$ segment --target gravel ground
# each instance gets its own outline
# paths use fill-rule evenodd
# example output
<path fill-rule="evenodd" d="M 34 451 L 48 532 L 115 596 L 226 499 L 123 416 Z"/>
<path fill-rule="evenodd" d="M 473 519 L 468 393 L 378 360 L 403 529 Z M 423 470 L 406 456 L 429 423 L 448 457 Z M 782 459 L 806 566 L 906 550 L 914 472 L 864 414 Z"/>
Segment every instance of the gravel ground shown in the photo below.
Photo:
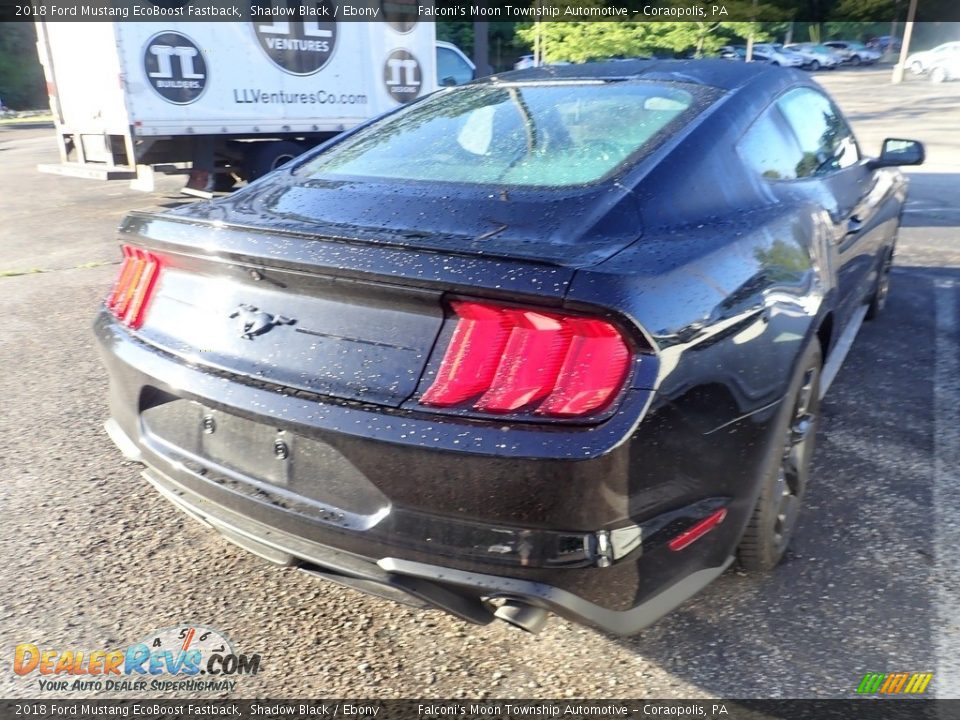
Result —
<path fill-rule="evenodd" d="M 937 356 L 936 301 L 957 303 L 960 285 L 960 214 L 955 205 L 960 189 L 960 87 L 913 82 L 892 90 L 883 70 L 821 74 L 842 107 L 848 109 L 866 150 L 875 152 L 884 136 L 915 137 L 927 141 L 931 162 L 916 173 L 888 313 L 864 329 L 828 397 L 812 486 L 794 551 L 778 571 L 762 578 L 731 570 L 696 598 L 634 639 L 616 638 L 554 618 L 542 634 L 530 637 L 505 625 L 470 626 L 441 614 L 409 609 L 267 564 L 233 546 L 172 508 L 140 479 L 138 466 L 124 462 L 100 428 L 106 414 L 106 383 L 89 330 L 93 313 L 116 272 L 115 225 L 128 209 L 177 203 L 177 179 L 164 180 L 151 196 L 89 181 L 37 174 L 33 166 L 56 157 L 51 129 L 0 129 L 0 386 L 0 478 L 0 697 L 38 696 L 36 677 L 18 678 L 11 671 L 14 644 L 30 641 L 62 649 L 123 647 L 165 627 L 194 623 L 220 629 L 242 653 L 262 652 L 262 673 L 239 679 L 235 697 L 411 697 L 498 698 L 597 697 L 849 697 L 865 671 L 960 671 L 937 649 L 956 647 L 958 629 L 938 619 L 938 590 L 953 581 L 937 563 L 934 511 L 935 367 Z"/>

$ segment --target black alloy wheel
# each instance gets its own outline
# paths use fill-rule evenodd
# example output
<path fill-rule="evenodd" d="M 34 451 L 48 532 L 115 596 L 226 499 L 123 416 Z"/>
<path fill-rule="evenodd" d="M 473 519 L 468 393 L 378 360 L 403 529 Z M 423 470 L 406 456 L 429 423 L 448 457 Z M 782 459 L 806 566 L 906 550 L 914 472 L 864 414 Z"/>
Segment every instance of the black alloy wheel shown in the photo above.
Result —
<path fill-rule="evenodd" d="M 802 356 L 788 394 L 784 401 L 786 411 L 781 411 L 776 432 L 778 451 L 767 471 L 758 501 L 738 549 L 739 560 L 745 569 L 753 571 L 770 571 L 781 561 L 795 531 L 802 501 L 809 476 L 818 425 L 820 405 L 820 379 L 822 364 L 822 356 L 819 341 L 813 340 Z"/>

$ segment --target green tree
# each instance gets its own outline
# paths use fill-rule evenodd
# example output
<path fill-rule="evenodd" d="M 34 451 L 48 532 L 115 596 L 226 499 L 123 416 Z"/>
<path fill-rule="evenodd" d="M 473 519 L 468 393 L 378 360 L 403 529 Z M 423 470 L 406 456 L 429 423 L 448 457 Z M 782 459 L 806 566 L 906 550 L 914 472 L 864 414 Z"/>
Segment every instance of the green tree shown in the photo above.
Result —
<path fill-rule="evenodd" d="M 537 27 L 530 23 L 517 28 L 517 33 L 530 47 L 534 47 L 535 37 L 539 31 L 541 48 L 545 62 L 584 62 L 614 57 L 629 57 L 659 53 L 680 53 L 689 51 L 698 56 L 709 54 L 736 38 L 745 38 L 752 32 L 755 40 L 761 41 L 770 38 L 762 23 L 719 21 L 655 22 L 631 20 L 605 22 L 543 22 Z"/>
<path fill-rule="evenodd" d="M 518 27 L 517 34 L 531 48 L 535 46 L 537 33 L 544 60 L 548 62 L 583 62 L 613 57 L 629 57 L 648 54 L 660 50 L 675 49 L 670 43 L 665 26 L 671 23 L 646 23 L 633 21 L 585 22 L 550 21 L 537 24 L 528 24 Z"/>
<path fill-rule="evenodd" d="M 0 99 L 7 106 L 14 109 L 34 109 L 44 107 L 47 103 L 45 84 L 42 69 L 37 55 L 35 29 L 33 23 L 0 23 Z"/>

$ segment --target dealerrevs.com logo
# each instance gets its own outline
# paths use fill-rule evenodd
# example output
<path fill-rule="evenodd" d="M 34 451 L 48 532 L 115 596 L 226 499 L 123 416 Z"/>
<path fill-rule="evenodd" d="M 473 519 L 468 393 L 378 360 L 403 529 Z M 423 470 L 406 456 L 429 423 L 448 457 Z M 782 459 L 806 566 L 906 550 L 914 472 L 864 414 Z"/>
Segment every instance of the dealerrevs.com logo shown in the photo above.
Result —
<path fill-rule="evenodd" d="M 33 643 L 21 643 L 15 647 L 13 669 L 17 675 L 29 677 L 37 676 L 37 689 L 47 692 L 102 691 L 190 691 L 233 692 L 237 685 L 236 676 L 255 675 L 260 671 L 261 655 L 238 653 L 223 634 L 211 628 L 191 625 L 169 628 L 152 633 L 142 641 L 116 651 L 45 648 Z"/>

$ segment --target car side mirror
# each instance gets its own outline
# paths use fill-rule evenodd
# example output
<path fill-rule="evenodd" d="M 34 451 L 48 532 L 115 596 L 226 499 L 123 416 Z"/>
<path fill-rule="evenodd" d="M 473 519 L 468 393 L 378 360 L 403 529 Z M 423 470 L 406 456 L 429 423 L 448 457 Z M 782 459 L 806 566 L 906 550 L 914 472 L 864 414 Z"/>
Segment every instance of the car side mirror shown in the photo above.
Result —
<path fill-rule="evenodd" d="M 445 87 L 450 87 L 458 85 L 456 79 L 452 76 L 447 76 L 442 78 L 439 84 Z"/>
<path fill-rule="evenodd" d="M 925 150 L 923 144 L 917 141 L 892 138 L 888 138 L 884 140 L 881 153 L 879 157 L 870 161 L 871 168 L 891 167 L 922 164 L 925 159 Z"/>

